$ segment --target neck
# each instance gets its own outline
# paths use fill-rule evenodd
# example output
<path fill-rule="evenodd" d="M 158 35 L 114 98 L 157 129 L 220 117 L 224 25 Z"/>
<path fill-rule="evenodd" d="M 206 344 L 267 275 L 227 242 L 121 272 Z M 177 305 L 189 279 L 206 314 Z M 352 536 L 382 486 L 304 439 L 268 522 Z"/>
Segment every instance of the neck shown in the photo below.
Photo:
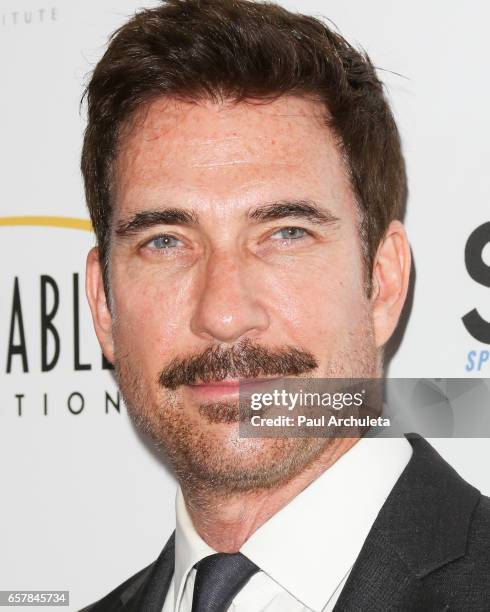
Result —
<path fill-rule="evenodd" d="M 187 509 L 197 532 L 206 543 L 218 552 L 237 552 L 249 537 L 263 524 L 286 505 L 312 482 L 331 466 L 358 441 L 358 438 L 332 439 L 320 456 L 298 475 L 292 477 L 286 482 L 269 489 L 261 489 L 231 494 L 213 491 L 200 486 L 198 495 L 193 487 L 192 491 L 182 483 L 182 489 Z"/>

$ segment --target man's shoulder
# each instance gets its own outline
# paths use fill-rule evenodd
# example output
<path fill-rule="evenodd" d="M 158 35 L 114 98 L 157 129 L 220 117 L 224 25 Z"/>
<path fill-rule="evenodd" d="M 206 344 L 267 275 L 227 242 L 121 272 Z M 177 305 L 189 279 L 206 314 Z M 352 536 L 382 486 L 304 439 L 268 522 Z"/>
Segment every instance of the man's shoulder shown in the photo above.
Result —
<path fill-rule="evenodd" d="M 172 533 L 165 546 L 157 559 L 152 563 L 133 575 L 100 600 L 84 608 L 79 612 L 140 612 L 144 610 L 161 610 L 173 575 L 174 567 L 174 556 L 175 544 L 174 533 Z"/>
<path fill-rule="evenodd" d="M 382 508 L 354 566 L 339 599 L 338 610 L 376 609 L 381 610 L 461 610 L 477 612 L 489 609 L 490 595 L 490 499 L 461 477 L 437 452 L 428 442 L 419 436 L 408 435 L 414 453 Z"/>
<path fill-rule="evenodd" d="M 124 601 L 129 601 L 146 582 L 155 563 L 155 561 L 130 577 L 98 601 L 83 608 L 78 612 L 120 612 Z"/>
<path fill-rule="evenodd" d="M 451 609 L 478 610 L 489 609 L 490 601 L 490 497 L 486 496 L 460 476 L 422 437 L 414 440 L 421 466 L 425 467 L 424 475 L 416 466 L 413 473 L 417 478 L 410 483 L 413 488 L 420 486 L 422 490 L 422 495 L 414 493 L 414 497 L 421 506 L 420 515 L 431 529 L 425 533 L 432 554 L 427 554 L 418 568 L 418 575 L 422 582 L 434 592 L 444 596 Z M 413 527 L 424 533 L 424 528 L 419 520 L 418 526 L 415 521 Z"/>
<path fill-rule="evenodd" d="M 482 570 L 480 580 L 490 586 L 490 499 L 462 477 L 451 465 L 447 463 L 427 441 L 419 436 L 415 436 L 411 441 L 416 455 L 413 462 L 412 470 L 408 469 L 405 489 L 409 491 L 408 495 L 400 499 L 406 506 L 415 503 L 421 508 L 413 512 L 405 509 L 413 521 L 413 526 L 424 535 L 429 544 L 426 550 L 436 555 L 427 554 L 423 560 L 423 570 L 420 575 L 427 574 L 429 570 L 437 567 L 436 562 L 431 569 L 431 562 L 438 558 L 442 567 L 446 561 L 447 567 L 460 574 L 462 581 L 467 577 L 464 567 Z M 417 536 L 413 534 L 409 541 L 417 540 Z M 425 534 L 422 524 L 426 525 Z"/>
<path fill-rule="evenodd" d="M 475 509 L 469 535 L 469 541 L 468 554 L 473 550 L 480 550 L 486 553 L 490 560 L 490 547 L 489 543 L 490 525 L 490 497 L 482 495 L 478 504 Z"/>
<path fill-rule="evenodd" d="M 490 607 L 490 497 L 481 495 L 473 512 L 469 526 L 465 552 L 462 556 L 433 574 L 430 579 L 433 584 L 443 583 L 452 585 L 451 590 L 458 602 L 467 610 L 478 609 L 477 605 L 485 600 Z M 451 603 L 455 605 L 455 600 Z"/>
<path fill-rule="evenodd" d="M 474 564 L 478 569 L 481 580 L 486 580 L 490 593 L 490 497 L 482 496 L 480 502 L 476 508 L 469 534 L 468 549 L 468 560 L 481 559 L 480 563 Z"/>
<path fill-rule="evenodd" d="M 464 610 L 470 612 L 482 612 L 490 609 L 490 498 L 485 496 L 481 495 L 472 515 L 469 526 L 465 552 L 457 559 L 451 561 L 424 577 L 421 582 L 433 593 L 438 593 L 444 600 L 449 610 Z"/>
<path fill-rule="evenodd" d="M 486 582 L 490 595 L 490 496 L 481 495 L 478 503 L 475 508 L 469 527 L 466 552 L 462 559 L 471 571 L 473 580 L 477 579 L 481 582 Z M 462 571 L 463 562 L 460 567 Z"/>

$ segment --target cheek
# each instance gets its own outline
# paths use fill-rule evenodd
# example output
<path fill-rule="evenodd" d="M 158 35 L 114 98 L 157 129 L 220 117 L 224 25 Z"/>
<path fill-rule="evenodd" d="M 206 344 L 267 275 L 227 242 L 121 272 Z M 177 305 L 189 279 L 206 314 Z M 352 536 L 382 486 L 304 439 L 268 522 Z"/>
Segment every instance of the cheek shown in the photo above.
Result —
<path fill-rule="evenodd" d="M 115 283 L 113 294 L 114 318 L 114 339 L 116 354 L 121 355 L 129 355 L 132 360 L 136 361 L 140 369 L 147 372 L 160 371 L 161 367 L 172 358 L 178 348 L 178 340 L 185 328 L 185 311 L 184 306 L 186 301 L 182 293 L 174 287 L 170 288 L 162 283 L 148 282 L 147 278 L 147 282 Z"/>
<path fill-rule="evenodd" d="M 366 300 L 363 284 L 363 271 L 362 264 L 354 254 L 339 253 L 337 257 L 330 256 L 326 262 L 326 258 L 313 262 L 301 269 L 297 268 L 285 271 L 279 276 L 269 278 L 267 283 L 270 307 L 274 312 L 280 327 L 286 327 L 290 338 L 307 348 L 342 345 L 347 334 L 357 330 L 359 322 L 364 319 L 366 308 Z"/>

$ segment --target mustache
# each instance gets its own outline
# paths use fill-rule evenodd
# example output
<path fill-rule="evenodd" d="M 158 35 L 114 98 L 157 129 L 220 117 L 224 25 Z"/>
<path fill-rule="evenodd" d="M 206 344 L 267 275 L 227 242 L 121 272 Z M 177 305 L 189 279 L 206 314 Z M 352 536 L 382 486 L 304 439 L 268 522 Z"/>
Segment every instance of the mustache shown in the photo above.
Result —
<path fill-rule="evenodd" d="M 199 383 L 218 382 L 227 378 L 254 378 L 260 376 L 297 376 L 308 372 L 318 367 L 318 362 L 310 352 L 289 345 L 275 349 L 270 349 L 246 339 L 231 347 L 212 346 L 197 355 L 174 359 L 161 371 L 158 381 L 161 386 L 173 390 L 182 385 L 189 385 Z"/>

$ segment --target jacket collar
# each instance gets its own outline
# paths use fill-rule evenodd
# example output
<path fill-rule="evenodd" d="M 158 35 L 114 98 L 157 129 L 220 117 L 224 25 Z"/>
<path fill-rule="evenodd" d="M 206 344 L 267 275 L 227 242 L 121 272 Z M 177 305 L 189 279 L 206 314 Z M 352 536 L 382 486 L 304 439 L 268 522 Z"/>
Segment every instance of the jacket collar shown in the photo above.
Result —
<path fill-rule="evenodd" d="M 407 434 L 407 438 L 412 446 L 413 452 L 410 460 L 380 512 L 373 528 L 384 535 L 410 570 L 419 578 L 456 559 L 465 554 L 468 532 L 472 513 L 480 497 L 479 491 L 462 479 L 457 473 L 435 450 L 425 439 L 416 434 Z"/>
<path fill-rule="evenodd" d="M 431 573 L 465 554 L 471 515 L 480 498 L 480 493 L 460 477 L 423 438 L 415 434 L 407 434 L 407 438 L 412 446 L 413 452 L 410 460 L 382 508 L 353 567 L 334 609 L 343 612 L 365 609 L 415 610 L 448 611 L 451 588 L 441 590 L 428 580 Z"/>

